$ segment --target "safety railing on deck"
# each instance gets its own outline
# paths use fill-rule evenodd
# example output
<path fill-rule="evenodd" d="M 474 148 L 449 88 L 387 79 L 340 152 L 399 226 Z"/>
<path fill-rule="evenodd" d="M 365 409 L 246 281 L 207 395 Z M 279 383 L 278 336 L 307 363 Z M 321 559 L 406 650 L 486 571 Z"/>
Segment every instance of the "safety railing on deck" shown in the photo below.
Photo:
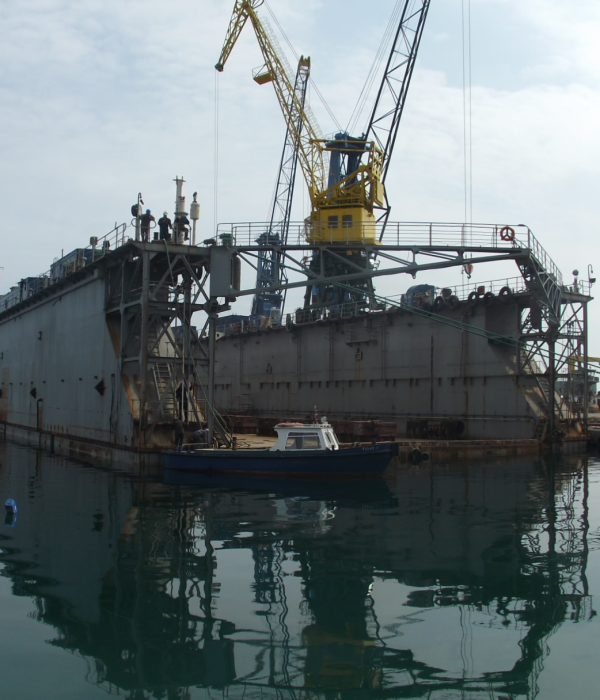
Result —
<path fill-rule="evenodd" d="M 381 245 L 409 248 L 448 248 L 453 250 L 469 248 L 518 249 L 527 250 L 529 254 L 556 284 L 566 290 L 585 294 L 585 282 L 579 282 L 577 287 L 564 287 L 561 271 L 528 227 L 524 225 L 472 224 L 441 222 L 388 222 L 383 233 L 381 226 L 374 224 L 366 226 L 362 232 L 357 233 L 356 229 L 332 228 L 316 230 L 305 222 L 290 223 L 287 245 L 310 246 L 308 238 L 319 240 L 323 244 L 356 246 L 361 244 L 361 239 L 379 241 Z M 102 236 L 91 236 L 89 246 L 71 252 L 55 260 L 50 270 L 38 276 L 40 283 L 35 287 L 44 287 L 92 263 L 105 254 L 122 246 L 135 237 L 132 225 L 121 223 Z M 216 238 L 209 240 L 225 246 L 253 247 L 269 228 L 269 224 L 262 222 L 239 222 L 218 225 Z M 469 288 L 466 297 L 472 290 L 468 284 L 457 287 L 453 293 L 460 298 L 464 298 L 464 292 Z M 522 290 L 523 284 L 522 278 L 515 278 L 514 287 Z M 20 302 L 11 300 L 10 306 Z M 495 288 L 490 288 L 491 292 L 496 293 Z"/>
<path fill-rule="evenodd" d="M 377 240 L 381 245 L 405 247 L 465 248 L 526 249 L 539 265 L 551 275 L 558 285 L 562 285 L 562 276 L 558 267 L 529 228 L 525 225 L 471 224 L 444 222 L 388 222 L 383 233 L 380 225 L 370 224 L 357 231 L 356 227 L 348 228 L 341 227 L 316 229 L 305 222 L 293 222 L 289 227 L 287 245 L 307 245 L 309 237 L 326 245 L 361 245 L 362 241 Z M 240 247 L 249 247 L 257 245 L 257 240 L 270 228 L 267 222 L 238 222 L 218 225 L 217 240 Z"/>
<path fill-rule="evenodd" d="M 286 323 L 297 325 L 323 320 L 340 318 L 344 319 L 397 309 L 413 309 L 417 308 L 434 309 L 434 300 L 439 299 L 451 305 L 453 301 L 467 301 L 529 293 L 527 286 L 522 276 L 517 276 L 485 281 L 467 282 L 459 285 L 440 287 L 425 285 L 421 286 L 429 289 L 421 290 L 414 298 L 404 293 L 387 297 L 378 297 L 376 308 L 367 308 L 364 302 L 348 302 L 343 304 L 302 308 L 286 315 Z M 262 318 L 262 325 L 253 323 L 251 319 L 242 326 L 238 325 L 223 330 L 225 334 L 236 334 L 246 331 L 255 331 L 274 324 L 266 324 Z M 591 287 L 589 281 L 579 281 L 575 284 L 562 286 L 563 291 L 589 295 Z"/>

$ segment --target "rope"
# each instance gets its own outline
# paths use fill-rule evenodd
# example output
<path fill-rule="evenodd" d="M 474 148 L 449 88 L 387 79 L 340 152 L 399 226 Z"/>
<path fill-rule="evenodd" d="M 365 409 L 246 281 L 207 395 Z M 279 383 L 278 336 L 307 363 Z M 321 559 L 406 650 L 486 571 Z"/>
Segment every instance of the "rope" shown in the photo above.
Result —
<path fill-rule="evenodd" d="M 401 4 L 402 0 L 397 0 L 396 4 L 393 10 L 368 73 L 358 98 L 348 121 L 346 131 L 349 133 L 356 128 L 356 125 L 362 114 L 372 89 L 375 78 L 388 51 L 388 47 L 393 36 L 394 32 L 399 20 L 399 16 L 401 12 Z"/>
<path fill-rule="evenodd" d="M 472 65 L 471 54 L 471 0 L 461 0 L 462 20 L 462 79 L 463 101 L 463 158 L 464 180 L 464 222 L 472 222 L 472 74 L 471 69 Z"/>
<path fill-rule="evenodd" d="M 213 234 L 216 234 L 218 218 L 218 195 L 219 185 L 218 181 L 219 177 L 219 88 L 219 84 L 218 79 L 219 73 L 215 70 L 214 89 L 214 123 L 213 127 L 214 131 L 213 176 Z"/>
<path fill-rule="evenodd" d="M 292 54 L 297 62 L 300 57 L 269 5 L 265 0 L 264 6 L 269 14 L 272 22 L 277 28 Z M 325 109 L 333 123 L 335 124 L 337 131 L 341 131 L 341 127 L 336 117 L 318 88 L 311 76 L 309 76 L 309 83 Z"/>

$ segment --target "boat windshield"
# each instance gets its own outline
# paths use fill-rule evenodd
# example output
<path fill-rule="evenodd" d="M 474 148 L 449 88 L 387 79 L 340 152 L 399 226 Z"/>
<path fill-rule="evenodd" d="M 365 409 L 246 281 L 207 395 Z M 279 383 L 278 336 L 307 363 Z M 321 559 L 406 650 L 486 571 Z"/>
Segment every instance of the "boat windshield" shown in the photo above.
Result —
<path fill-rule="evenodd" d="M 293 433 L 293 432 L 288 435 L 285 445 L 285 450 L 301 450 L 320 449 L 321 446 L 319 440 L 319 436 L 313 433 L 314 434 Z"/>

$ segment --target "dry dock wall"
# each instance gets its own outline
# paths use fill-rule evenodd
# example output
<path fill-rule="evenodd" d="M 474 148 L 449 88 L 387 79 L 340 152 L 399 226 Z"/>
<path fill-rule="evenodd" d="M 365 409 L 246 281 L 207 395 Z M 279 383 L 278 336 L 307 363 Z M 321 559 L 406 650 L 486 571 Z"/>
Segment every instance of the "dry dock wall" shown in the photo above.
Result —
<path fill-rule="evenodd" d="M 409 435 L 416 424 L 453 420 L 464 426 L 460 437 L 474 439 L 529 439 L 537 437 L 544 418 L 542 397 L 532 377 L 519 372 L 515 345 L 498 344 L 484 333 L 516 339 L 524 299 L 515 296 L 461 304 L 434 317 L 398 310 L 372 313 L 352 318 L 328 320 L 219 338 L 216 356 L 216 404 L 223 412 L 252 412 L 278 418 L 311 416 L 315 405 L 332 419 L 378 418 L 397 422 L 397 437 Z M 73 454 L 73 439 L 110 449 L 133 450 L 137 446 L 134 386 L 122 382 L 118 329 L 111 335 L 106 319 L 106 286 L 102 267 L 90 267 L 74 278 L 0 315 L 0 422 L 54 438 L 51 447 L 62 446 L 60 452 Z"/>
<path fill-rule="evenodd" d="M 517 338 L 520 308 L 516 297 L 491 302 L 461 303 L 458 308 L 446 311 L 436 319 L 399 310 L 371 314 L 351 319 L 325 321 L 222 337 L 217 341 L 216 382 L 216 403 L 223 412 L 243 411 L 301 417 L 311 415 L 314 407 L 331 418 L 370 417 L 398 422 L 399 436 L 410 432 L 410 423 L 451 419 L 463 421 L 465 429 L 462 437 L 474 439 L 519 439 L 535 437 L 541 418 L 541 395 L 532 376 L 519 375 L 515 346 L 499 344 L 477 334 L 486 332 L 513 338 Z M 457 321 L 477 329 L 479 333 L 456 329 Z"/>
<path fill-rule="evenodd" d="M 55 291 L 21 309 L 14 309 L 0 319 L 0 378 L 2 394 L 0 398 L 0 421 L 33 430 L 127 447 L 134 441 L 134 427 L 128 398 L 122 385 L 118 357 L 109 333 L 105 317 L 105 283 L 98 269 L 89 272 L 83 279 Z"/>

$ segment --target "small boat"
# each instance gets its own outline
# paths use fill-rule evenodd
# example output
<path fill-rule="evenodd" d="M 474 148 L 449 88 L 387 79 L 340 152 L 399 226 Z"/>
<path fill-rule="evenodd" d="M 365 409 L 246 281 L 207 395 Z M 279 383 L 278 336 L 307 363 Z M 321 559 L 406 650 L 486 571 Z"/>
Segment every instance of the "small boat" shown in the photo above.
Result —
<path fill-rule="evenodd" d="M 196 445 L 183 445 L 181 450 L 165 453 L 165 469 L 210 474 L 260 475 L 289 477 L 296 476 L 324 477 L 377 475 L 383 473 L 392 457 L 398 455 L 398 446 L 394 443 L 377 443 L 365 446 L 341 447 L 332 427 L 325 418 L 318 422 L 309 424 L 283 422 L 274 427 L 277 434 L 276 444 L 271 449 L 229 449 L 200 447 Z"/>

